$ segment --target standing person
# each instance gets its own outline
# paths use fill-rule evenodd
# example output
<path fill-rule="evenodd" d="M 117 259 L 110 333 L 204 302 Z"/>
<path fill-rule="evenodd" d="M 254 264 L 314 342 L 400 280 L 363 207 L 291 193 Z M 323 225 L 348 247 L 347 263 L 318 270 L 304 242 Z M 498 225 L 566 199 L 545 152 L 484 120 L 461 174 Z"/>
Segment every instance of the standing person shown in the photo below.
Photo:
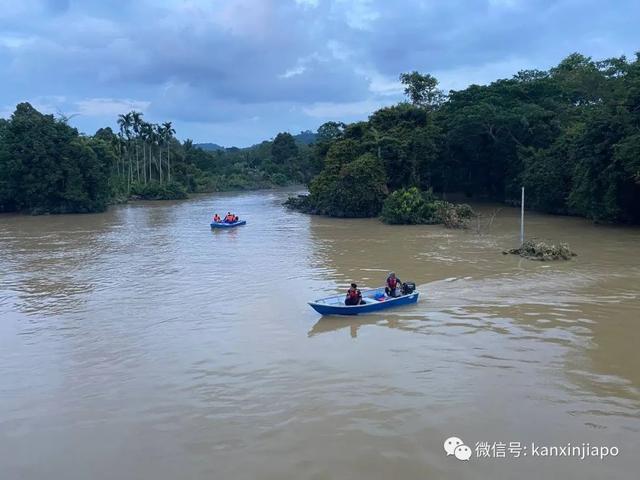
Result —
<path fill-rule="evenodd" d="M 355 283 L 351 283 L 351 287 L 348 289 L 345 300 L 345 305 L 359 305 L 364 303 L 362 299 L 362 295 L 360 291 Z"/>
<path fill-rule="evenodd" d="M 390 272 L 390 273 L 386 280 L 385 292 L 388 296 L 393 297 L 397 297 L 399 288 L 401 285 L 401 281 L 394 272 Z"/>

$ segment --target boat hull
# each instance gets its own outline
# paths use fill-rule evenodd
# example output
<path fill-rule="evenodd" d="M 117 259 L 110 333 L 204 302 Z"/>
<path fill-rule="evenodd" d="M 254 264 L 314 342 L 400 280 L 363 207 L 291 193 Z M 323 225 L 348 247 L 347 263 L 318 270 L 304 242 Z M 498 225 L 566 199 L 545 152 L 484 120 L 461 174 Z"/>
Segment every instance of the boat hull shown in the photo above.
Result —
<path fill-rule="evenodd" d="M 420 292 L 415 291 L 411 294 L 398 297 L 385 297 L 383 301 L 377 300 L 374 296 L 384 294 L 384 288 L 372 290 L 362 291 L 363 299 L 366 303 L 362 305 L 354 305 L 352 306 L 344 305 L 344 296 L 334 296 L 308 303 L 312 308 L 322 315 L 355 315 L 371 313 L 392 308 L 417 303 Z"/>
<path fill-rule="evenodd" d="M 245 220 L 242 220 L 237 222 L 232 223 L 216 222 L 212 222 L 210 225 L 212 229 L 221 228 L 231 228 L 247 224 Z"/>

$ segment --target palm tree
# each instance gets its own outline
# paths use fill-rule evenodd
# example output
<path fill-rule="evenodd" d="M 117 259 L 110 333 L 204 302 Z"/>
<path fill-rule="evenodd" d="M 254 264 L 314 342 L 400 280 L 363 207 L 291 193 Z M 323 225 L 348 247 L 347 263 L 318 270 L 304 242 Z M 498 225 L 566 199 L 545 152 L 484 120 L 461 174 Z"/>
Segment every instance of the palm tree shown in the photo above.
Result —
<path fill-rule="evenodd" d="M 117 135 L 118 147 L 118 160 L 119 160 L 117 164 L 117 174 L 120 175 L 124 176 L 124 161 L 122 157 L 122 145 L 124 140 L 123 136 L 122 129 L 121 130 Z M 120 163 L 122 163 L 122 174 L 120 174 Z"/>
<path fill-rule="evenodd" d="M 171 175 L 170 152 L 170 144 L 174 134 L 177 132 L 172 127 L 172 122 L 164 122 L 162 126 L 163 126 L 163 132 L 165 137 L 165 141 L 167 146 L 167 155 L 168 177 L 168 182 L 172 181 L 171 180 Z"/>
<path fill-rule="evenodd" d="M 145 184 L 151 179 L 151 151 L 149 148 L 149 168 L 147 171 L 147 144 L 151 137 L 152 131 L 151 125 L 146 122 L 142 122 L 140 129 L 140 134 L 143 144 L 143 170 L 144 174 L 143 176 Z"/>
<path fill-rule="evenodd" d="M 130 186 L 132 174 L 131 169 L 130 149 L 129 148 L 131 137 L 131 129 L 133 121 L 132 114 L 131 112 L 119 115 L 117 121 L 120 128 L 121 137 L 122 135 L 126 140 L 125 149 L 129 162 L 129 172 L 127 176 L 127 193 L 131 192 L 130 191 Z M 125 167 L 123 160 L 123 176 L 124 174 Z"/>
<path fill-rule="evenodd" d="M 158 164 L 159 176 L 159 181 L 162 185 L 162 143 L 164 136 L 164 134 L 162 126 L 153 124 L 155 139 L 158 146 L 159 160 Z"/>
<path fill-rule="evenodd" d="M 140 112 L 132 111 L 131 113 L 133 133 L 134 132 L 136 136 L 135 144 L 136 160 L 136 170 L 138 184 L 140 181 L 140 174 L 138 156 L 138 146 L 140 135 L 140 129 L 143 121 L 142 118 L 143 114 Z"/>

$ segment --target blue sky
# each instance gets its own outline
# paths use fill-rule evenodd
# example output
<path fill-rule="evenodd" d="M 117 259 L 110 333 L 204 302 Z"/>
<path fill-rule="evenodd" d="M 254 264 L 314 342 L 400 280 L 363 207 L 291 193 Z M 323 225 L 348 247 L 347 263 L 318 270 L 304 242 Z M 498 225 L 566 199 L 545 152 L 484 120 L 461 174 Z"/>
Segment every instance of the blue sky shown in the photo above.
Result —
<path fill-rule="evenodd" d="M 243 147 L 272 137 L 280 131 L 314 130 L 327 120 L 351 121 L 365 118 L 378 107 L 396 102 L 403 97 L 397 79 L 400 72 L 415 70 L 435 74 L 446 91 L 510 76 L 522 68 L 548 68 L 575 50 L 595 58 L 634 54 L 640 47 L 637 21 L 640 17 L 640 3 L 636 0 L 597 1 L 591 0 L 91 0 L 0 0 L 0 116 L 8 117 L 18 101 L 29 101 L 43 112 L 73 115 L 71 123 L 85 133 L 93 133 L 99 126 L 115 125 L 117 114 L 134 109 L 142 111 L 149 122 L 174 121 L 178 137 Z"/>

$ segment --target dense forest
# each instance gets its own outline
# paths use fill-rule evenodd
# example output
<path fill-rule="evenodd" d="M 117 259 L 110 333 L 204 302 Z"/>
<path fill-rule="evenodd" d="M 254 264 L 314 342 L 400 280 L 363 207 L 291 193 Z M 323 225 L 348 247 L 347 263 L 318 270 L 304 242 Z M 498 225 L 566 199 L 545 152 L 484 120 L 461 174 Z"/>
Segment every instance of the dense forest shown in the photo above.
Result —
<path fill-rule="evenodd" d="M 9 120 L 0 120 L 0 212 L 15 211 L 29 213 L 62 213 L 103 211 L 109 204 L 125 201 L 130 198 L 163 199 L 186 198 L 187 193 L 265 188 L 309 181 L 320 169 L 319 164 L 313 162 L 311 148 L 288 133 L 280 133 L 273 139 L 245 149 L 233 148 L 208 151 L 195 147 L 192 141 L 178 142 L 170 121 L 159 125 L 146 122 L 140 112 L 131 112 L 118 117 L 119 132 L 115 132 L 110 128 L 101 128 L 92 136 L 83 135 L 67 124 L 66 119 L 42 114 L 27 103 L 20 103 Z"/>
<path fill-rule="evenodd" d="M 529 208 L 551 213 L 578 215 L 602 222 L 640 223 L 640 53 L 632 62 L 623 57 L 598 61 L 573 53 L 549 71 L 530 70 L 518 72 L 513 78 L 498 80 L 486 86 L 472 85 L 461 91 L 442 92 L 431 75 L 412 72 L 399 76 L 409 101 L 374 112 L 368 120 L 347 125 L 335 121 L 321 126 L 314 147 L 323 171 L 310 182 L 308 196 L 290 199 L 289 205 L 307 212 L 343 217 L 381 216 L 392 223 L 428 223 L 434 217 L 429 211 L 434 194 L 446 198 L 447 192 L 460 192 L 469 196 L 514 204 L 519 203 L 521 185 L 526 188 Z"/>
<path fill-rule="evenodd" d="M 108 204 L 132 198 L 184 198 L 188 193 L 262 188 L 295 183 L 309 183 L 309 196 L 291 199 L 289 205 L 307 212 L 343 217 L 381 217 L 390 223 L 431 223 L 443 217 L 442 211 L 465 217 L 467 210 L 448 209 L 442 201 L 451 192 L 513 204 L 519 203 L 520 186 L 526 187 L 528 207 L 544 212 L 584 216 L 600 222 L 640 223 L 640 53 L 632 62 L 624 57 L 597 61 L 574 53 L 548 71 L 528 70 L 484 86 L 472 85 L 463 90 L 443 93 L 432 75 L 413 72 L 400 75 L 408 101 L 376 111 L 365 121 L 348 124 L 328 121 L 315 132 L 303 132 L 297 137 L 281 132 L 274 139 L 246 148 L 199 148 L 189 140 L 178 142 L 170 121 L 159 125 L 147 123 L 139 111 L 118 116 L 118 132 L 103 127 L 92 136 L 82 135 L 62 118 L 41 114 L 26 102 L 18 105 L 10 120 L 0 120 L 0 210 L 40 213 L 104 211 Z"/>

